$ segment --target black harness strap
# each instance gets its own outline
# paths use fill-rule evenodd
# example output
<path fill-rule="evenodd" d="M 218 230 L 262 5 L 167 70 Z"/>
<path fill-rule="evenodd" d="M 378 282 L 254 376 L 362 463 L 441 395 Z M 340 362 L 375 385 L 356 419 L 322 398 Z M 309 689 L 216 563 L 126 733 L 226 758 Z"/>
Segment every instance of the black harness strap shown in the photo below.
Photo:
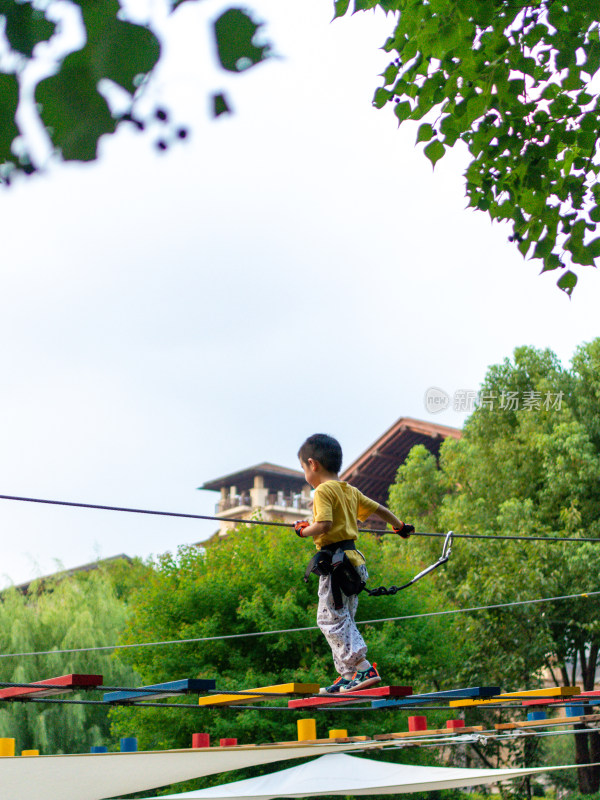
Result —
<path fill-rule="evenodd" d="M 305 572 L 304 579 L 306 583 L 312 573 L 319 576 L 330 575 L 334 606 L 337 610 L 343 607 L 342 593 L 350 596 L 358 594 L 364 589 L 365 585 L 355 568 L 346 555 L 346 551 L 356 549 L 354 540 L 344 540 L 333 544 L 324 545 L 313 557 L 309 563 Z"/>

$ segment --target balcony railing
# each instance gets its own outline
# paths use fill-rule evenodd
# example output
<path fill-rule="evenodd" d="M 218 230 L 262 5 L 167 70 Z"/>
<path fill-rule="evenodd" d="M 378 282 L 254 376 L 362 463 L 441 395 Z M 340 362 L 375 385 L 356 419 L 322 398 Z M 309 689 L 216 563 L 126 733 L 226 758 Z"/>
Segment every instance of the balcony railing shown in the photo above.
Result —
<path fill-rule="evenodd" d="M 229 496 L 216 504 L 215 509 L 216 513 L 219 514 L 232 508 L 241 507 L 251 507 L 251 501 L 249 493 L 244 495 L 237 495 L 233 497 Z"/>
<path fill-rule="evenodd" d="M 308 509 L 312 507 L 312 500 L 301 494 L 288 495 L 276 494 L 268 494 L 267 499 L 266 506 L 274 506 L 293 509 Z"/>
<path fill-rule="evenodd" d="M 281 493 L 272 493 L 267 496 L 265 507 L 273 506 L 292 509 L 303 510 L 309 510 L 312 506 L 312 500 L 301 494 L 285 495 Z M 218 514 L 233 508 L 244 507 L 252 507 L 252 502 L 249 494 L 230 496 L 218 502 L 215 507 L 215 512 Z"/>

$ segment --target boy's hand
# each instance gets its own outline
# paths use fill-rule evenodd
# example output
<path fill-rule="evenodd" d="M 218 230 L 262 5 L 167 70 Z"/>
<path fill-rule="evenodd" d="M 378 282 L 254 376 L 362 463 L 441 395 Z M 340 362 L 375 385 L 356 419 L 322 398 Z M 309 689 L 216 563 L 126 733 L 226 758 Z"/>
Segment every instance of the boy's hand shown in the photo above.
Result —
<path fill-rule="evenodd" d="M 307 521 L 296 521 L 294 524 L 294 529 L 297 535 L 301 538 L 305 538 L 303 530 L 311 524 Z"/>
<path fill-rule="evenodd" d="M 393 527 L 393 532 L 399 535 L 403 538 L 409 538 L 410 534 L 415 532 L 415 528 L 414 525 L 408 524 L 402 522 L 400 527 Z"/>

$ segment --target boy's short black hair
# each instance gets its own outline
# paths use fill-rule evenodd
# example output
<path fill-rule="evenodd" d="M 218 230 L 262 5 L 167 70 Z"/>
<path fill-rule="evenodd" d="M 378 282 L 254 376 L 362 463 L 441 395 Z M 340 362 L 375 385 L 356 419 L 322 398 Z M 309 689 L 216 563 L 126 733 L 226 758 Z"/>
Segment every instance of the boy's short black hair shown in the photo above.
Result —
<path fill-rule="evenodd" d="M 311 458 L 318 462 L 329 472 L 337 474 L 340 470 L 342 462 L 342 448 L 338 441 L 334 438 L 326 434 L 314 434 L 306 439 L 298 452 L 298 457 L 302 462 L 307 463 L 309 458 Z"/>

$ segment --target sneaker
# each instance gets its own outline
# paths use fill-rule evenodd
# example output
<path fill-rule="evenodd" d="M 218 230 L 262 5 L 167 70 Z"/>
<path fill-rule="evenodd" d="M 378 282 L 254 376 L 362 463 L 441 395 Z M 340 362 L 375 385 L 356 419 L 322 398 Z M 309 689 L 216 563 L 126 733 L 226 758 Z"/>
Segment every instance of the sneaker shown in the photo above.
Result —
<path fill-rule="evenodd" d="M 346 682 L 339 690 L 342 693 L 357 691 L 367 688 L 381 681 L 381 678 L 378 672 L 376 662 L 369 669 L 355 672 L 352 679 Z"/>
<path fill-rule="evenodd" d="M 327 687 L 322 687 L 319 692 L 320 695 L 334 695 L 344 690 L 345 686 L 351 683 L 351 680 L 340 676 L 335 680 L 333 684 Z"/>

